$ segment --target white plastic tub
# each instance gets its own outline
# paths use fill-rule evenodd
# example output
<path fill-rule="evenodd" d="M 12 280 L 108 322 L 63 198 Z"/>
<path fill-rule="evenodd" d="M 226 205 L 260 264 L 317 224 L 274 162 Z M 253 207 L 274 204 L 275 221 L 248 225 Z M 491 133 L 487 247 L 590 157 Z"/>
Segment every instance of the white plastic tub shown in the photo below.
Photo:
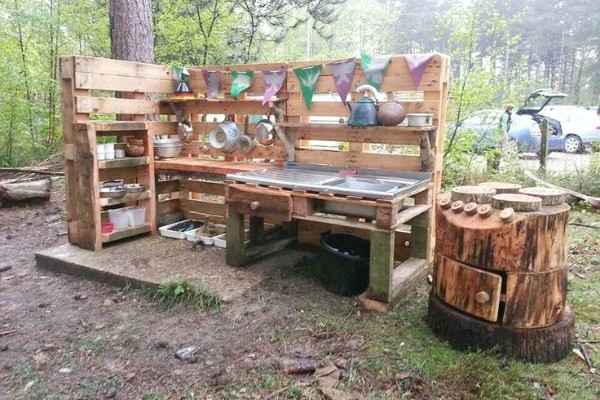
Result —
<path fill-rule="evenodd" d="M 407 114 L 408 126 L 419 127 L 427 127 L 432 126 L 433 118 L 433 113 L 414 113 L 412 114 Z"/>
<path fill-rule="evenodd" d="M 126 229 L 129 224 L 129 218 L 128 214 L 126 210 L 122 208 L 118 209 L 114 209 L 108 210 L 109 221 L 114 224 L 114 230 L 119 230 Z"/>
<path fill-rule="evenodd" d="M 128 218 L 128 222 L 129 226 L 134 227 L 142 225 L 145 223 L 146 208 L 142 206 L 137 207 L 129 207 L 125 208 Z"/>
<path fill-rule="evenodd" d="M 197 236 L 196 233 L 200 228 L 198 228 L 185 232 L 185 236 L 188 241 L 190 241 L 195 242 L 200 240 L 201 241 L 206 245 L 213 245 L 214 243 L 214 237 L 215 237 L 219 235 L 209 236 Z M 214 227 L 219 230 L 223 232 L 225 231 L 226 226 L 221 224 L 215 224 Z"/>
<path fill-rule="evenodd" d="M 186 239 L 186 233 L 194 229 L 198 228 L 202 226 L 203 222 L 198 220 L 187 219 L 185 220 L 163 226 L 159 228 L 159 234 L 162 236 L 177 239 Z M 189 227 L 191 226 L 194 228 L 185 230 L 185 229 Z"/>

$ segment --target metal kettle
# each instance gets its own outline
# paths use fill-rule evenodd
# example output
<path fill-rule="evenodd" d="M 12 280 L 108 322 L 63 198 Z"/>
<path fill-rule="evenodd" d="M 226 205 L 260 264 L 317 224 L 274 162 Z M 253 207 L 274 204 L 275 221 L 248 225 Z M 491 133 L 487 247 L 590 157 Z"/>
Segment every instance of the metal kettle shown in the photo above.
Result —
<path fill-rule="evenodd" d="M 354 104 L 348 100 L 347 104 L 351 113 L 347 125 L 357 127 L 376 126 L 380 124 L 377 118 L 378 108 L 377 97 L 378 99 L 378 91 L 372 85 L 363 85 L 357 88 L 356 92 L 365 92 L 364 96 Z M 371 91 L 372 99 L 367 96 L 367 91 Z"/>

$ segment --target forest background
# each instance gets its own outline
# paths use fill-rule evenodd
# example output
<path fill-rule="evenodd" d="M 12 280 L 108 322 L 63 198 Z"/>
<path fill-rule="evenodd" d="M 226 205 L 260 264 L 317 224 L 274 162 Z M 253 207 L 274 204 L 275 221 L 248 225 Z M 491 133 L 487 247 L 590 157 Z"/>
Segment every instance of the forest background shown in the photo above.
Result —
<path fill-rule="evenodd" d="M 443 52 L 452 56 L 452 81 L 449 120 L 458 123 L 471 112 L 487 108 L 500 108 L 510 102 L 518 105 L 531 90 L 546 87 L 568 93 L 568 104 L 598 106 L 600 99 L 600 10 L 596 0 L 260 0 L 153 0 L 155 63 L 170 65 L 197 65 L 347 58 L 364 52 L 370 54 Z M 28 165 L 61 151 L 60 93 L 57 57 L 74 54 L 111 58 L 108 0 L 0 0 L 0 166 Z"/>

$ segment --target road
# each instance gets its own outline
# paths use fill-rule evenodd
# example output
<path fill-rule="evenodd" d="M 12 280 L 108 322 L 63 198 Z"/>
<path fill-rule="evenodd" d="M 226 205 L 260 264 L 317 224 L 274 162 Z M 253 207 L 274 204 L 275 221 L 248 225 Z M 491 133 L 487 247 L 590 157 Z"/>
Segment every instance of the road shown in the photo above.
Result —
<path fill-rule="evenodd" d="M 571 154 L 559 152 L 553 152 L 548 155 L 547 162 L 547 172 L 580 172 L 588 170 L 591 162 L 591 154 L 587 153 L 583 154 Z M 538 170 L 540 164 L 539 159 L 532 154 L 524 154 L 520 160 L 522 167 L 527 170 Z"/>

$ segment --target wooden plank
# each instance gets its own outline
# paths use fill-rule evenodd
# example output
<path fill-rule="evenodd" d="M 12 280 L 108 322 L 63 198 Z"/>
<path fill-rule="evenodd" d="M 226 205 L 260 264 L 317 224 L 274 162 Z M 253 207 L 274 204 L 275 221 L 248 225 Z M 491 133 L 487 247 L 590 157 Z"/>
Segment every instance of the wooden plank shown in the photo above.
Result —
<path fill-rule="evenodd" d="M 102 206 L 116 205 L 134 202 L 147 199 L 151 197 L 151 193 L 148 189 L 147 191 L 136 193 L 127 193 L 125 196 L 116 198 L 99 198 L 99 205 Z"/>
<path fill-rule="evenodd" d="M 397 229 L 399 226 L 431 209 L 432 206 L 429 204 L 421 204 L 419 205 L 409 206 L 409 207 L 399 212 L 396 218 L 396 223 L 392 227 L 392 229 Z"/>
<path fill-rule="evenodd" d="M 75 72 L 74 76 L 75 80 L 75 87 L 78 89 L 95 90 L 122 91 L 125 87 L 129 92 L 152 93 L 162 93 L 169 94 L 175 92 L 175 86 L 173 81 L 169 79 L 160 79 L 144 78 L 137 76 L 126 76 L 110 74 L 89 73 Z"/>
<path fill-rule="evenodd" d="M 367 131 L 363 132 L 359 131 L 334 130 L 297 130 L 296 139 L 301 140 L 317 140 L 342 142 L 375 143 L 379 143 L 401 145 L 419 145 L 419 137 L 409 133 L 403 133 L 392 131 L 379 132 L 375 131 Z"/>
<path fill-rule="evenodd" d="M 180 179 L 172 179 L 168 180 L 160 181 L 156 182 L 156 193 L 159 194 L 164 194 L 168 193 L 179 192 L 180 188 Z"/>
<path fill-rule="evenodd" d="M 225 203 L 210 202 L 190 199 L 183 199 L 181 203 L 181 210 L 205 214 L 220 215 L 225 215 Z"/>
<path fill-rule="evenodd" d="M 237 100 L 233 99 L 187 99 L 178 102 L 170 99 L 165 99 L 160 101 L 162 111 L 166 110 L 169 102 L 178 104 L 185 112 L 193 114 L 216 114 L 239 115 L 253 114 L 264 115 L 269 115 L 271 106 L 268 104 L 262 105 L 260 98 L 250 99 L 245 99 L 241 98 Z"/>
<path fill-rule="evenodd" d="M 181 210 L 180 209 L 180 199 L 168 199 L 170 200 L 165 200 L 157 202 L 157 213 L 160 214 L 166 214 Z"/>
<path fill-rule="evenodd" d="M 384 231 L 371 231 L 369 278 L 369 285 L 367 291 L 367 296 L 372 299 L 385 302 L 391 302 L 393 293 L 392 278 L 394 254 L 394 232 Z"/>
<path fill-rule="evenodd" d="M 293 101 L 291 96 L 287 103 L 287 116 L 323 116 L 348 117 L 350 113 L 346 107 L 340 102 L 313 102 L 309 111 L 303 101 Z M 407 113 L 431 113 L 435 113 L 439 107 L 439 102 L 435 102 L 401 102 Z M 436 123 L 436 119 L 434 116 L 434 125 L 440 126 Z"/>
<path fill-rule="evenodd" d="M 280 251 L 284 249 L 292 244 L 296 242 L 296 238 L 286 238 L 273 241 L 270 241 L 261 245 L 249 246 L 246 250 L 244 254 L 244 258 L 243 263 L 246 264 L 265 257 Z"/>
<path fill-rule="evenodd" d="M 72 181 L 75 185 L 69 188 L 72 194 L 75 198 L 76 207 L 75 208 L 78 232 L 76 244 L 83 248 L 95 251 L 101 248 L 100 235 L 100 227 L 101 223 L 99 201 L 98 197 L 99 191 L 99 175 L 96 166 L 97 161 L 96 156 L 96 139 L 94 129 L 84 124 L 73 124 L 73 137 L 75 146 L 74 165 L 77 170 L 76 178 Z"/>
<path fill-rule="evenodd" d="M 192 211 L 185 211 L 184 214 L 185 218 L 195 219 L 200 220 L 204 220 L 202 221 L 208 220 L 214 223 L 219 224 L 226 224 L 226 219 L 224 215 L 220 215 L 200 213 Z"/>
<path fill-rule="evenodd" d="M 239 213 L 234 212 L 228 208 L 226 229 L 227 233 L 226 238 L 227 245 L 226 250 L 226 261 L 227 265 L 237 267 L 244 265 L 245 248 L 244 237 L 245 239 L 244 222 L 244 215 Z"/>
<path fill-rule="evenodd" d="M 150 223 L 146 223 L 139 226 L 126 228 L 126 229 L 114 231 L 108 234 L 101 234 L 101 239 L 102 243 L 106 243 L 131 237 L 144 233 L 151 232 L 152 228 Z"/>
<path fill-rule="evenodd" d="M 191 172 L 223 175 L 246 171 L 252 171 L 267 168 L 273 168 L 278 167 L 272 164 L 260 163 L 251 163 L 231 161 L 220 161 L 212 159 L 186 158 L 179 158 L 175 160 L 155 160 L 155 166 L 156 170 L 166 170 L 186 172 Z"/>
<path fill-rule="evenodd" d="M 139 166 L 143 165 L 147 165 L 149 161 L 149 157 L 145 156 L 138 157 L 127 157 L 119 159 L 105 160 L 98 161 L 98 168 L 101 169 L 118 168 Z"/>
<path fill-rule="evenodd" d="M 159 102 L 155 100 L 116 98 L 110 98 L 90 97 L 76 96 L 76 109 L 78 113 L 111 114 L 131 114 L 136 115 L 159 114 L 173 114 L 172 110 L 165 108 L 161 109 Z"/>
<path fill-rule="evenodd" d="M 302 215 L 294 215 L 294 218 L 297 219 L 306 221 L 317 222 L 326 224 L 362 230 L 375 231 L 380 231 L 384 232 L 386 230 L 379 229 L 373 224 L 368 222 L 364 222 L 350 221 L 345 219 L 331 218 L 314 215 L 300 216 Z"/>
<path fill-rule="evenodd" d="M 109 122 L 90 122 L 94 127 L 97 133 L 104 132 L 134 131 L 143 131 L 147 130 L 147 123 L 139 121 L 113 121 Z"/>
<path fill-rule="evenodd" d="M 226 201 L 228 213 L 238 213 L 262 217 L 271 216 L 275 216 L 285 221 L 291 221 L 293 208 L 291 192 L 270 190 L 265 188 L 254 188 L 239 184 L 229 184 L 226 189 Z"/>
<path fill-rule="evenodd" d="M 209 143 L 195 141 L 193 142 L 184 144 L 181 151 L 182 155 L 188 155 L 195 156 L 199 155 L 214 156 L 222 156 L 233 157 L 239 159 L 261 159 L 282 160 L 286 160 L 285 148 L 281 144 L 265 147 L 259 145 L 254 147 L 249 153 L 243 153 L 236 151 L 228 153 L 225 152 L 221 149 L 212 148 Z"/>
<path fill-rule="evenodd" d="M 343 134 L 359 134 L 363 135 L 367 134 L 376 135 L 382 135 L 392 133 L 396 134 L 403 133 L 417 134 L 423 132 L 429 132 L 437 130 L 438 126 L 422 127 L 396 126 L 381 126 L 359 127 L 353 127 L 346 124 L 312 123 L 288 122 L 283 122 L 275 124 L 280 127 L 295 129 L 299 132 L 312 133 L 317 132 L 316 136 L 310 138 L 321 138 L 321 134 L 326 132 L 333 133 L 343 132 Z"/>
<path fill-rule="evenodd" d="M 393 302 L 398 301 L 401 296 L 406 293 L 407 290 L 415 280 L 422 276 L 422 274 L 428 270 L 429 264 L 426 260 L 411 257 L 394 268 L 392 282 L 393 280 Z"/>
<path fill-rule="evenodd" d="M 104 181 L 116 179 L 123 179 L 125 183 L 137 183 L 138 169 L 142 167 L 139 166 L 132 167 L 117 168 L 105 169 L 99 169 L 99 181 Z"/>
<path fill-rule="evenodd" d="M 215 182 L 207 181 L 192 179 L 186 179 L 182 181 L 182 185 L 186 187 L 190 192 L 209 194 L 221 196 L 225 196 L 225 184 L 222 182 Z"/>
<path fill-rule="evenodd" d="M 495 323 L 498 317 L 502 279 L 500 275 L 473 268 L 450 259 L 439 254 L 436 258 L 434 290 L 436 295 L 445 302 L 465 312 Z"/>
<path fill-rule="evenodd" d="M 369 153 L 342 151 L 314 150 L 296 149 L 296 161 L 301 163 L 320 164 L 366 168 L 385 169 L 397 171 L 421 171 L 421 161 L 419 156 L 397 155 L 389 154 Z"/>
<path fill-rule="evenodd" d="M 503 325 L 515 328 L 540 328 L 556 324 L 566 307 L 567 284 L 567 270 L 562 267 L 557 269 L 540 273 L 507 273 L 506 304 L 503 320 Z"/>
<path fill-rule="evenodd" d="M 152 64 L 112 59 L 99 58 L 86 56 L 75 56 L 75 71 L 83 73 L 90 73 L 110 75 L 136 77 L 153 79 L 172 80 L 172 68 L 168 66 L 164 66 Z"/>

